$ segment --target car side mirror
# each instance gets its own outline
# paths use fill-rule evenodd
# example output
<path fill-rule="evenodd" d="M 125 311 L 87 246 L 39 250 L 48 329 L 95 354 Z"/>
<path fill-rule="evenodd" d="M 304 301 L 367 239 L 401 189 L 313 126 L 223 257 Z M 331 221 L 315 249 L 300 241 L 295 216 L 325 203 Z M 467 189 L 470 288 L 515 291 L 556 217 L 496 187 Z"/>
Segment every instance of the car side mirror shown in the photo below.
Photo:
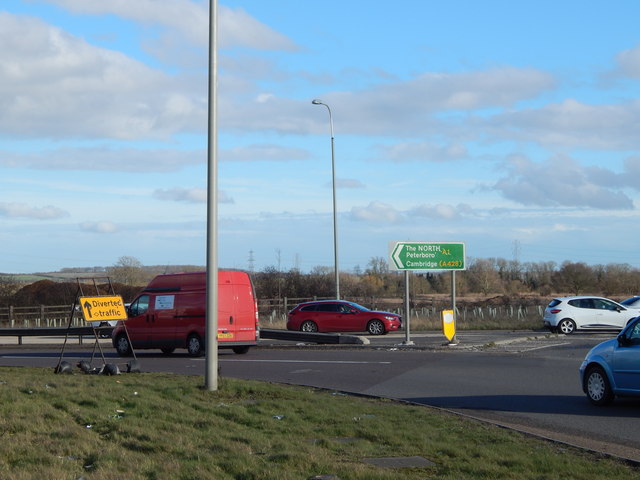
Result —
<path fill-rule="evenodd" d="M 619 346 L 629 346 L 631 343 L 628 337 L 625 336 L 627 335 L 622 334 L 617 337 L 617 338 Z"/>

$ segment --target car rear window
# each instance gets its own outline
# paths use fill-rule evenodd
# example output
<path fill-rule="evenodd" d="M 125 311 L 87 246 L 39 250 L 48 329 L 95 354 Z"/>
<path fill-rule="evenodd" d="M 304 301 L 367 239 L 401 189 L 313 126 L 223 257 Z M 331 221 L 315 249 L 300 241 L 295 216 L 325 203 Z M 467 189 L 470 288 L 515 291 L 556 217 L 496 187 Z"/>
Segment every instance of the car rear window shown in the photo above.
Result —
<path fill-rule="evenodd" d="M 561 300 L 557 299 L 553 299 L 548 305 L 549 308 L 552 308 L 560 304 L 561 302 Z"/>
<path fill-rule="evenodd" d="M 307 305 L 300 308 L 300 311 L 306 312 L 315 311 L 317 310 L 317 305 L 313 304 L 315 305 Z"/>

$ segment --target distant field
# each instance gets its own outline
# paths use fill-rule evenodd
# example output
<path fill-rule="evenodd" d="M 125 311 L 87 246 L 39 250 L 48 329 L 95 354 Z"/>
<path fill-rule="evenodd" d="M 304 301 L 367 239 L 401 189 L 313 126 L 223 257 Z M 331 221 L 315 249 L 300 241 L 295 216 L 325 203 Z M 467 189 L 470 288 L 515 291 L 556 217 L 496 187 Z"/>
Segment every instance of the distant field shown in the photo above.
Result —
<path fill-rule="evenodd" d="M 71 272 L 67 273 L 55 272 L 49 273 L 18 274 L 8 274 L 0 273 L 0 277 L 7 278 L 15 282 L 28 284 L 43 280 L 72 280 L 78 278 L 93 278 L 101 275 L 94 273 L 85 273 Z M 104 277 L 106 274 L 102 274 Z"/>

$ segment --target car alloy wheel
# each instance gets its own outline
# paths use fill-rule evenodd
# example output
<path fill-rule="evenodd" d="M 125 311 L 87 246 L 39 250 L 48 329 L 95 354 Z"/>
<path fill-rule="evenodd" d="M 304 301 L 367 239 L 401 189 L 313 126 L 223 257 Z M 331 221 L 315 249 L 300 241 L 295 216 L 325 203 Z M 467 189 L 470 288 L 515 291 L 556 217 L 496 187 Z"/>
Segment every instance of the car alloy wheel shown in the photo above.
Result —
<path fill-rule="evenodd" d="M 563 334 L 568 335 L 572 333 L 576 330 L 576 326 L 572 319 L 562 319 L 558 325 L 558 331 Z"/>
<path fill-rule="evenodd" d="M 380 320 L 376 319 L 372 320 L 368 323 L 367 328 L 368 332 L 372 335 L 381 335 L 385 333 L 385 329 L 384 325 Z"/>
<path fill-rule="evenodd" d="M 318 332 L 318 328 L 317 324 L 312 321 L 307 321 L 303 322 L 300 329 L 302 332 L 306 332 L 313 333 Z"/>
<path fill-rule="evenodd" d="M 613 399 L 613 395 L 605 372 L 599 367 L 593 367 L 587 372 L 586 384 L 587 396 L 592 403 L 599 406 L 609 404 Z"/>

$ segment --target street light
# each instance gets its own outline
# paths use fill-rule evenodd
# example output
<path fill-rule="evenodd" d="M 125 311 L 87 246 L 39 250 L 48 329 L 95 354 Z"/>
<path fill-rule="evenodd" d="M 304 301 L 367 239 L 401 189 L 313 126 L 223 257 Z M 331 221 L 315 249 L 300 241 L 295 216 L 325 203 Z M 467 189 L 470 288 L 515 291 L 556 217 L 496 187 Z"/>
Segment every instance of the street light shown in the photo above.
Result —
<path fill-rule="evenodd" d="M 337 225 L 336 188 L 335 162 L 334 145 L 334 136 L 332 114 L 330 107 L 317 98 L 311 101 L 313 105 L 323 105 L 327 108 L 329 115 L 331 138 L 331 149 L 332 171 L 332 181 L 333 203 L 333 226 L 334 248 L 334 259 L 336 299 L 340 299 L 339 273 L 338 252 Z"/>

